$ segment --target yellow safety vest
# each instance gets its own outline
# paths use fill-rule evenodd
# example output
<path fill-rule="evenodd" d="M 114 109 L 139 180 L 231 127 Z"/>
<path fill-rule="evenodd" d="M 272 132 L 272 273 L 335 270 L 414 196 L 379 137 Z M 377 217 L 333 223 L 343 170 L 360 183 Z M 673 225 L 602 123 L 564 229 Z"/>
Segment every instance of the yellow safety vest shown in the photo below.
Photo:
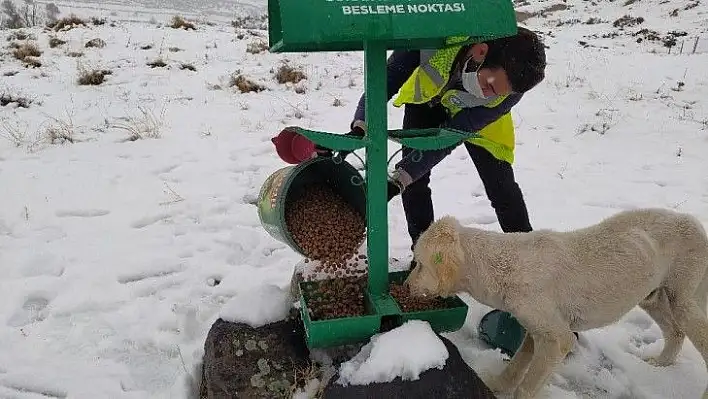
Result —
<path fill-rule="evenodd" d="M 447 40 L 451 46 L 436 50 L 421 50 L 421 63 L 402 86 L 393 102 L 393 106 L 400 107 L 405 104 L 419 104 L 426 103 L 440 94 L 450 78 L 449 74 L 457 54 L 464 44 L 458 43 L 466 41 L 467 37 L 454 37 Z M 514 124 L 510 111 L 478 132 L 482 137 L 469 139 L 466 141 L 486 149 L 496 158 L 513 164 L 514 160 L 515 139 Z M 466 107 L 483 106 L 491 108 L 498 106 L 507 96 L 499 96 L 481 101 L 465 91 L 450 89 L 441 94 L 440 101 L 451 117 Z"/>

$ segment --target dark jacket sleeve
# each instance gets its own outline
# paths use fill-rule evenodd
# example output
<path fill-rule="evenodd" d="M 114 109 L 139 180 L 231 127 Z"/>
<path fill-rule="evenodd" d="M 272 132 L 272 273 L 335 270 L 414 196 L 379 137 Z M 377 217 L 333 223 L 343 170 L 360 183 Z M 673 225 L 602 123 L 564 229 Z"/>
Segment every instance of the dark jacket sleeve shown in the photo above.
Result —
<path fill-rule="evenodd" d="M 446 127 L 465 131 L 476 132 L 480 130 L 495 121 L 508 112 L 521 100 L 523 94 L 511 94 L 496 107 L 492 108 L 481 106 L 470 108 L 465 108 L 459 112 L 451 119 L 447 122 Z"/>
<path fill-rule="evenodd" d="M 387 61 L 387 100 L 389 100 L 394 96 L 420 63 L 420 50 L 394 50 Z M 354 121 L 358 120 L 365 121 L 365 92 L 360 97 L 354 116 Z"/>

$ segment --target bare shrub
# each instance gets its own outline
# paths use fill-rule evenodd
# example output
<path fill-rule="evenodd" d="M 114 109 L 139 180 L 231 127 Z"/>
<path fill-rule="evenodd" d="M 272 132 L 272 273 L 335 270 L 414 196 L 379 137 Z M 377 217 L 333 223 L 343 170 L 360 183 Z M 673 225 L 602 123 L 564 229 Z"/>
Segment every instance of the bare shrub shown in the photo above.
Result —
<path fill-rule="evenodd" d="M 83 52 L 75 51 L 70 51 L 65 54 L 69 57 L 74 58 L 82 57 L 84 54 Z"/>
<path fill-rule="evenodd" d="M 67 120 L 61 120 L 54 117 L 50 117 L 51 121 L 44 131 L 45 140 L 52 144 L 59 144 L 74 143 L 79 140 L 75 138 L 76 127 L 71 116 L 72 115 L 67 115 Z"/>
<path fill-rule="evenodd" d="M 236 74 L 232 75 L 229 83 L 229 87 L 236 87 L 241 93 L 256 92 L 264 91 L 266 88 L 262 85 L 255 82 L 247 78 L 243 75 L 239 73 L 234 73 Z"/>
<path fill-rule="evenodd" d="M 266 41 L 262 40 L 254 40 L 248 44 L 246 48 L 246 52 L 253 54 L 257 54 L 268 50 L 269 48 L 268 44 Z"/>
<path fill-rule="evenodd" d="M 95 26 L 101 26 L 106 24 L 107 20 L 106 18 L 91 17 L 90 19 L 92 24 Z"/>
<path fill-rule="evenodd" d="M 169 26 L 174 29 L 196 30 L 196 27 L 194 23 L 185 20 L 182 16 L 178 15 L 174 15 L 172 19 Z"/>
<path fill-rule="evenodd" d="M 20 127 L 19 121 L 13 124 L 7 119 L 3 119 L 0 123 L 0 136 L 11 142 L 15 147 L 20 147 L 26 142 L 27 130 L 27 125 L 28 124 L 24 123 L 24 128 Z"/>
<path fill-rule="evenodd" d="M 154 69 L 160 67 L 158 68 L 166 67 L 167 65 L 167 63 L 160 57 L 159 57 L 153 61 L 147 63 L 147 66 L 149 66 Z"/>
<path fill-rule="evenodd" d="M 78 85 L 100 85 L 105 81 L 105 77 L 112 74 L 112 71 L 108 70 L 102 70 L 98 69 L 88 70 L 81 68 L 79 71 Z"/>
<path fill-rule="evenodd" d="M 12 53 L 14 58 L 19 59 L 17 60 L 23 61 L 29 57 L 38 57 L 42 55 L 42 51 L 39 48 L 35 42 L 29 41 L 12 47 L 15 47 Z"/>
<path fill-rule="evenodd" d="M 29 108 L 33 101 L 27 97 L 17 94 L 6 92 L 0 92 L 0 106 L 7 106 L 11 104 L 17 104 L 18 107 L 25 108 Z"/>
<path fill-rule="evenodd" d="M 70 16 L 60 19 L 53 23 L 48 26 L 56 31 L 67 31 L 80 26 L 84 26 L 84 27 L 88 26 L 86 21 L 73 14 L 70 15 Z"/>
<path fill-rule="evenodd" d="M 0 10 L 5 16 L 2 22 L 2 28 L 9 29 L 15 29 L 29 27 L 30 25 L 24 19 L 12 0 L 3 0 L 0 4 Z"/>
<path fill-rule="evenodd" d="M 42 63 L 40 59 L 36 57 L 28 56 L 30 57 L 25 57 L 23 61 L 23 65 L 26 67 L 38 68 L 42 66 Z"/>
<path fill-rule="evenodd" d="M 267 29 L 268 18 L 266 14 L 263 14 L 258 16 L 241 16 L 237 18 L 231 22 L 232 27 L 239 29 L 257 29 L 262 30 Z"/>
<path fill-rule="evenodd" d="M 62 45 L 66 44 L 67 42 L 63 40 L 56 37 L 51 37 L 49 40 L 49 44 L 50 48 L 55 48 Z"/>
<path fill-rule="evenodd" d="M 18 41 L 33 40 L 37 40 L 37 38 L 34 34 L 27 32 L 23 30 L 15 30 L 8 34 L 6 38 L 7 41 Z"/>
<path fill-rule="evenodd" d="M 181 64 L 180 65 L 180 69 L 183 70 L 187 70 L 196 71 L 196 67 L 193 64 L 183 63 Z"/>
<path fill-rule="evenodd" d="M 183 50 L 178 47 L 171 47 L 167 50 L 169 51 L 172 52 L 176 52 L 185 51 Z"/>
<path fill-rule="evenodd" d="M 90 40 L 85 44 L 85 48 L 103 48 L 106 46 L 106 42 L 103 39 L 99 38 L 95 38 Z"/>
<path fill-rule="evenodd" d="M 275 77 L 279 84 L 291 83 L 295 84 L 306 78 L 305 74 L 300 70 L 291 66 L 287 63 L 283 63 L 275 74 Z"/>

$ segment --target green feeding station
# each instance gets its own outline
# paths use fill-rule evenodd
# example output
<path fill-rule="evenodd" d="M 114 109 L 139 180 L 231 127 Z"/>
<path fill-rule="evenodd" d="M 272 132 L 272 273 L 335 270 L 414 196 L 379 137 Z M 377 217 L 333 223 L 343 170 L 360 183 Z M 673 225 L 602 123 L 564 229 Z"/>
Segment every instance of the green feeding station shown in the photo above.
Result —
<path fill-rule="evenodd" d="M 308 292 L 317 281 L 299 282 L 299 299 L 308 347 L 312 348 L 336 346 L 365 341 L 382 330 L 382 325 L 400 324 L 412 319 L 426 320 L 436 332 L 456 331 L 465 323 L 468 307 L 458 296 L 447 298 L 443 308 L 405 313 L 389 292 L 389 282 L 402 282 L 410 271 L 389 272 L 387 192 L 388 166 L 388 139 L 406 147 L 423 151 L 453 146 L 479 134 L 449 129 L 421 129 L 387 130 L 387 49 L 432 49 L 447 46 L 449 37 L 467 36 L 474 42 L 514 35 L 518 30 L 512 0 L 395 0 L 361 1 L 326 0 L 268 0 L 270 51 L 274 53 L 341 51 L 363 51 L 365 63 L 366 120 L 367 132 L 363 138 L 293 127 L 287 129 L 294 141 L 305 140 L 336 152 L 365 149 L 365 177 L 341 157 L 305 157 L 273 173 L 264 183 L 259 197 L 258 212 L 263 227 L 270 235 L 303 254 L 285 226 L 285 209 L 303 190 L 307 183 L 317 182 L 326 183 L 355 208 L 366 221 L 368 276 L 364 297 L 366 308 L 366 315 L 313 321 L 308 311 Z M 516 352 L 525 332 L 508 314 L 496 311 L 488 314 L 480 325 L 481 336 L 488 343 L 508 353 Z"/>

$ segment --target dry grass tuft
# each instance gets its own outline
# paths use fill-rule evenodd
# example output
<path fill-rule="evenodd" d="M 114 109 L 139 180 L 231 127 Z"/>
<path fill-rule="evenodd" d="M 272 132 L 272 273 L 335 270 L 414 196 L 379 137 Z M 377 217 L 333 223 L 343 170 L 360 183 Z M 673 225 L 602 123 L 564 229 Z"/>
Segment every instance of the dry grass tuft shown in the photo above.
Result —
<path fill-rule="evenodd" d="M 23 65 L 28 68 L 30 67 L 34 68 L 38 68 L 42 66 L 42 63 L 40 59 L 36 57 L 32 57 L 30 56 L 23 59 Z"/>
<path fill-rule="evenodd" d="M 138 108 L 140 114 L 136 116 L 131 116 L 120 118 L 125 121 L 123 122 L 112 123 L 112 127 L 117 129 L 126 131 L 129 135 L 125 140 L 130 142 L 148 138 L 161 138 L 161 131 L 164 125 L 165 110 L 164 108 L 159 116 L 156 115 L 151 111 L 140 105 Z"/>
<path fill-rule="evenodd" d="M 26 58 L 31 57 L 38 57 L 42 55 L 42 52 L 39 48 L 35 42 L 30 41 L 20 44 L 16 43 L 10 44 L 14 49 L 12 53 L 13 57 L 21 61 L 25 61 Z"/>
<path fill-rule="evenodd" d="M 18 41 L 33 40 L 37 40 L 36 36 L 33 34 L 20 29 L 12 32 L 8 34 L 6 40 L 9 41 Z"/>
<path fill-rule="evenodd" d="M 11 93 L 6 92 L 2 92 L 0 95 L 0 106 L 7 106 L 11 104 L 17 104 L 18 107 L 25 108 L 29 108 L 33 101 L 26 97 Z"/>
<path fill-rule="evenodd" d="M 88 26 L 86 21 L 73 14 L 69 16 L 56 21 L 55 23 L 48 26 L 56 31 L 65 31 L 81 26 Z"/>
<path fill-rule="evenodd" d="M 56 37 L 51 37 L 49 40 L 49 44 L 50 48 L 55 48 L 62 45 L 66 44 L 67 42 L 63 40 Z"/>
<path fill-rule="evenodd" d="M 258 92 L 266 90 L 265 86 L 257 83 L 247 78 L 243 75 L 239 73 L 235 73 L 231 78 L 229 84 L 230 87 L 236 87 L 242 93 L 254 92 Z"/>
<path fill-rule="evenodd" d="M 275 77 L 279 84 L 291 83 L 295 84 L 300 82 L 301 80 L 306 79 L 306 75 L 300 70 L 291 66 L 287 63 L 283 63 L 275 74 Z"/>
<path fill-rule="evenodd" d="M 146 65 L 154 69 L 155 68 L 162 68 L 167 66 L 167 63 L 160 57 L 152 61 L 147 63 Z"/>
<path fill-rule="evenodd" d="M 90 40 L 85 44 L 85 48 L 104 48 L 107 44 L 103 39 L 99 38 L 95 38 Z"/>
<path fill-rule="evenodd" d="M 112 74 L 112 71 L 108 70 L 101 70 L 96 69 L 92 70 L 80 70 L 79 74 L 78 83 L 80 85 L 100 85 L 105 81 L 105 77 Z"/>
<path fill-rule="evenodd" d="M 246 48 L 246 52 L 253 54 L 256 54 L 267 51 L 269 47 L 268 43 L 264 40 L 260 39 L 252 41 L 248 44 Z"/>
<path fill-rule="evenodd" d="M 185 20 L 182 16 L 178 15 L 173 16 L 173 17 L 169 26 L 174 29 L 196 30 L 196 27 L 194 23 Z"/>

